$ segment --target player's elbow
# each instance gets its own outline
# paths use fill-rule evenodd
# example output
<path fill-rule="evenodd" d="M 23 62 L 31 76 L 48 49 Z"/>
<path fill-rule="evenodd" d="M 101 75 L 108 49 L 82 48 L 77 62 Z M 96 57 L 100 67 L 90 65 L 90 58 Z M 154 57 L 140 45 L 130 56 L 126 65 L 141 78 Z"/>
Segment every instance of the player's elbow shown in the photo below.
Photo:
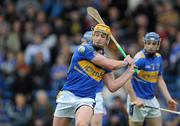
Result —
<path fill-rule="evenodd" d="M 113 93 L 118 90 L 112 87 L 110 87 L 108 88 L 111 93 Z"/>
<path fill-rule="evenodd" d="M 116 70 L 117 68 L 117 66 L 113 64 L 108 64 L 108 69 L 112 70 Z"/>

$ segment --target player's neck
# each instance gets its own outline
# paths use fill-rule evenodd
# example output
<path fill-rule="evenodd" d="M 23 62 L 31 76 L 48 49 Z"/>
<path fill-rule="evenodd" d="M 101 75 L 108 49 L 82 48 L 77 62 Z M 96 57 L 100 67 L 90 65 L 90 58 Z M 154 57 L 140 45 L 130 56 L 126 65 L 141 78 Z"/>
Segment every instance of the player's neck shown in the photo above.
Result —
<path fill-rule="evenodd" d="M 103 55 L 104 55 L 104 48 L 99 46 L 93 45 L 92 45 L 96 51 Z"/>
<path fill-rule="evenodd" d="M 146 56 L 146 57 L 151 58 L 152 58 L 156 55 L 156 51 L 155 53 L 148 53 L 144 48 L 144 52 Z"/>

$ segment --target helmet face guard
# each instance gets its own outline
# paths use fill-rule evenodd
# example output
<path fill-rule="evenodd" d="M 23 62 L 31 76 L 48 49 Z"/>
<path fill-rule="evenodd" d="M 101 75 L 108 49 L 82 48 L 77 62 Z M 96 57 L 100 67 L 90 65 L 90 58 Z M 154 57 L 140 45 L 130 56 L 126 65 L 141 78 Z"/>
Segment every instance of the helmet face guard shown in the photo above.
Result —
<path fill-rule="evenodd" d="M 146 34 L 144 38 L 144 45 L 145 43 L 144 47 L 146 52 L 150 54 L 154 54 L 159 50 L 161 38 L 160 37 L 157 33 L 153 32 L 150 32 Z M 151 47 L 148 45 L 152 43 L 154 43 L 154 46 L 151 46 Z"/>

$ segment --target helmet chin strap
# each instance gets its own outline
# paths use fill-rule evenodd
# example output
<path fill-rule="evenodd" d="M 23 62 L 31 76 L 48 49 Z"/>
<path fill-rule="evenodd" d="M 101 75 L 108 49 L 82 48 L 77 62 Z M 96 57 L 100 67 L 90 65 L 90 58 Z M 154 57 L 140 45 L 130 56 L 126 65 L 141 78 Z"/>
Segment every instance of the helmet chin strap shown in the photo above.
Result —
<path fill-rule="evenodd" d="M 96 51 L 103 55 L 104 55 L 104 48 L 101 46 L 93 44 L 92 46 L 93 46 Z"/>
<path fill-rule="evenodd" d="M 149 53 L 145 48 L 145 54 L 149 57 L 153 57 L 156 53 L 157 51 L 153 53 Z"/>

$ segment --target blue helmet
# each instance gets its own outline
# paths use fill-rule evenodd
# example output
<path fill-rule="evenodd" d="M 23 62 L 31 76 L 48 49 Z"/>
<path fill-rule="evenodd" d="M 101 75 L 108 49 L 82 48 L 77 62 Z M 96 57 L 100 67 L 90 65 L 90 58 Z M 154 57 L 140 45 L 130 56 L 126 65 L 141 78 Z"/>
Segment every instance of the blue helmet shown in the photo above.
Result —
<path fill-rule="evenodd" d="M 83 35 L 83 39 L 87 40 L 86 41 L 86 42 L 90 42 L 92 40 L 92 36 L 93 32 L 92 31 L 88 31 L 84 33 L 86 34 Z"/>
<path fill-rule="evenodd" d="M 161 39 L 159 35 L 157 33 L 153 32 L 150 32 L 146 34 L 144 38 L 144 42 L 149 41 L 153 41 L 158 42 L 158 45 L 160 43 Z"/>

